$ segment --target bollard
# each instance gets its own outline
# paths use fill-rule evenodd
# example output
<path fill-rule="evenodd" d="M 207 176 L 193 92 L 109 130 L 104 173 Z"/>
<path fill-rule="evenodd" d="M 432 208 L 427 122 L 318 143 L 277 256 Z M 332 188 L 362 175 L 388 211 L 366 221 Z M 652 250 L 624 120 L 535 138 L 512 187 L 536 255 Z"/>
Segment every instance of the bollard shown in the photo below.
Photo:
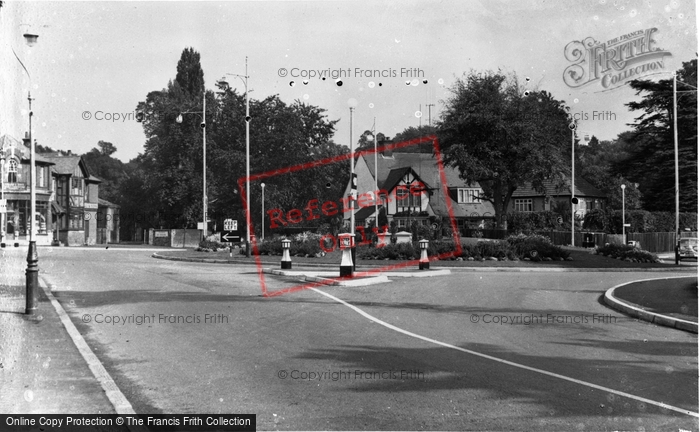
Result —
<path fill-rule="evenodd" d="M 339 237 L 340 242 L 340 248 L 342 252 L 342 256 L 340 266 L 340 277 L 353 277 L 353 262 L 351 254 L 351 251 L 354 246 L 354 238 L 352 234 L 349 233 L 339 234 L 338 239 Z"/>
<path fill-rule="evenodd" d="M 292 263 L 290 255 L 291 240 L 287 239 L 283 239 L 282 242 L 283 253 L 281 263 L 281 269 L 292 269 Z"/>
<path fill-rule="evenodd" d="M 430 265 L 428 258 L 428 250 L 429 240 L 424 239 L 419 241 L 419 245 L 421 250 L 421 256 L 419 262 L 419 270 L 428 270 Z"/>

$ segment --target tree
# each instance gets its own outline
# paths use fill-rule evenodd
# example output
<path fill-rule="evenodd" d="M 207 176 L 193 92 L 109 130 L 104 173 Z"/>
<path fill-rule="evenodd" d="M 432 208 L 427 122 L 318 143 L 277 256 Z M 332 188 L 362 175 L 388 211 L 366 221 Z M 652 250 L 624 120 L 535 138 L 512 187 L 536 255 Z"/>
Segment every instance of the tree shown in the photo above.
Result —
<path fill-rule="evenodd" d="M 600 142 L 594 135 L 588 146 L 576 146 L 576 172 L 581 173 L 582 177 L 598 189 L 605 193 L 608 208 L 621 209 L 621 185 L 625 184 L 627 188 L 625 199 L 626 208 L 630 210 L 641 208 L 641 193 L 636 183 L 632 182 L 613 170 L 613 166 L 628 158 L 630 154 L 628 150 L 634 145 L 631 140 L 634 134 L 630 131 L 619 134 L 616 140 Z"/>
<path fill-rule="evenodd" d="M 505 216 L 513 193 L 526 182 L 530 182 L 535 189 L 544 192 L 544 182 L 549 179 L 560 179 L 569 167 L 566 156 L 570 150 L 570 137 L 568 108 L 546 91 L 525 91 L 515 76 L 508 77 L 500 72 L 490 72 L 484 74 L 472 72 L 457 80 L 451 89 L 452 95 L 448 100 L 437 124 L 438 138 L 447 164 L 458 169 L 462 179 L 469 183 L 478 182 L 483 190 L 482 199 L 493 203 L 499 225 L 507 229 Z"/>
<path fill-rule="evenodd" d="M 199 54 L 189 48 L 183 51 L 177 67 L 177 76 L 175 82 L 169 82 L 167 88 L 149 93 L 145 101 L 139 103 L 137 110 L 143 114 L 143 128 L 147 138 L 141 163 L 147 163 L 150 169 L 144 173 L 144 187 L 155 194 L 150 198 L 155 201 L 157 213 L 163 216 L 160 221 L 164 227 L 195 227 L 197 221 L 202 220 L 203 172 L 202 130 L 200 126 L 202 119 L 201 114 L 184 114 L 181 123 L 175 122 L 179 114 L 189 111 L 201 111 L 204 86 L 203 75 L 199 61 Z M 207 118 L 212 115 L 216 108 L 213 93 L 207 91 Z M 218 192 L 207 185 L 209 199 Z M 207 133 L 207 145 L 211 141 Z"/>
<path fill-rule="evenodd" d="M 396 143 L 408 141 L 413 139 L 436 134 L 438 128 L 428 125 L 423 125 L 418 127 L 411 126 L 405 129 L 394 137 L 393 141 Z M 412 153 L 431 153 L 433 150 L 433 145 L 430 141 L 413 146 L 405 147 L 400 150 L 401 152 Z"/>
<path fill-rule="evenodd" d="M 638 184 L 642 192 L 644 209 L 652 211 L 672 211 L 675 207 L 674 133 L 673 124 L 673 79 L 666 79 L 655 82 L 648 80 L 632 80 L 629 85 L 637 91 L 637 95 L 644 94 L 641 101 L 626 104 L 631 111 L 642 111 L 641 115 L 635 119 L 633 134 L 631 140 L 635 144 L 629 148 L 630 157 L 618 162 L 613 169 Z M 697 59 L 683 63 L 683 67 L 677 71 L 678 154 L 679 168 L 680 212 L 696 212 L 698 201 L 697 178 L 698 174 L 697 163 Z"/>
<path fill-rule="evenodd" d="M 99 187 L 99 197 L 108 201 L 121 205 L 123 198 L 120 188 L 121 182 L 126 178 L 125 167 L 124 163 L 119 160 L 110 156 L 118 150 L 111 142 L 99 141 L 98 145 L 101 149 L 94 148 L 89 152 L 82 155 L 90 171 L 90 173 L 100 178 L 102 182 Z"/>

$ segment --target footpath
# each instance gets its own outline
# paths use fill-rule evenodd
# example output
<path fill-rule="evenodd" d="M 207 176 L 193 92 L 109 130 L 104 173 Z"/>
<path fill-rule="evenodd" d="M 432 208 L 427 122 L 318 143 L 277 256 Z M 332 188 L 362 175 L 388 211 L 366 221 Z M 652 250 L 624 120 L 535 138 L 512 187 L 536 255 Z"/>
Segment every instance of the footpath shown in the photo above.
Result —
<path fill-rule="evenodd" d="M 0 259 L 0 355 L 0 413 L 15 414 L 115 414 L 115 409 L 102 385 L 74 342 L 51 301 L 52 295 L 40 276 L 41 289 L 36 293 L 38 309 L 35 315 L 25 315 L 25 285 L 26 249 L 20 248 L 16 250 L 5 250 Z"/>

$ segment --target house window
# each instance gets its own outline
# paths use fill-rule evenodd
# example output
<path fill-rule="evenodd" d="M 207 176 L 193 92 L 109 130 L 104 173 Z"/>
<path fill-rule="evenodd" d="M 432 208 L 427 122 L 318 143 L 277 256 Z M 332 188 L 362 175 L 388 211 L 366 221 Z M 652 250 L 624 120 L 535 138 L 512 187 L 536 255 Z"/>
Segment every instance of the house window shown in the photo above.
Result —
<path fill-rule="evenodd" d="M 481 196 L 481 190 L 479 189 L 460 188 L 457 190 L 458 194 L 458 203 L 479 203 L 482 201 L 478 198 Z"/>
<path fill-rule="evenodd" d="M 421 195 L 413 195 L 407 187 L 398 186 L 396 192 L 397 206 L 403 208 L 407 207 L 410 208 L 416 207 L 420 209 L 421 207 Z"/>
<path fill-rule="evenodd" d="M 46 188 L 47 186 L 46 171 L 46 167 L 37 166 L 36 169 L 37 173 L 37 177 L 36 184 L 37 182 L 37 187 Z"/>
<path fill-rule="evenodd" d="M 533 210 L 533 206 L 532 199 L 515 199 L 514 207 L 516 212 L 532 212 Z"/>
<path fill-rule="evenodd" d="M 8 176 L 8 183 L 16 183 L 17 181 L 17 161 L 13 159 L 9 159 Z"/>

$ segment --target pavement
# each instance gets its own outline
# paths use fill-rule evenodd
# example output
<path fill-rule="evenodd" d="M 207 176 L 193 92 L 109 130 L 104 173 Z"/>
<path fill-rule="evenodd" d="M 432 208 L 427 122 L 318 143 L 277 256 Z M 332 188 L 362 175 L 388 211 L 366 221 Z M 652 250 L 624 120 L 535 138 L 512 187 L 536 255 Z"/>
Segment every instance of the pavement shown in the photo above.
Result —
<path fill-rule="evenodd" d="M 61 306 L 52 295 L 50 288 L 40 275 L 41 288 L 37 294 L 38 312 L 33 316 L 24 315 L 25 298 L 24 275 L 26 250 L 20 249 L 3 251 L 0 261 L 4 270 L 0 276 L 0 360 L 0 413 L 27 414 L 59 414 L 63 413 L 86 414 L 124 414 L 131 411 L 131 405 L 123 397 L 114 383 L 106 380 L 95 363 L 96 358 L 75 328 Z M 605 295 L 605 302 L 612 307 L 644 320 L 698 334 L 697 275 L 632 282 L 610 288 Z M 325 276 L 324 269 L 320 269 L 317 276 Z"/>
<path fill-rule="evenodd" d="M 108 398 L 103 387 L 66 328 L 52 301 L 52 296 L 45 283 L 41 280 L 41 287 L 36 294 L 38 309 L 35 315 L 25 315 L 25 287 L 26 249 L 4 252 L 0 259 L 2 271 L 0 279 L 0 348 L 0 413 L 27 414 L 113 414 L 117 412 Z"/>

